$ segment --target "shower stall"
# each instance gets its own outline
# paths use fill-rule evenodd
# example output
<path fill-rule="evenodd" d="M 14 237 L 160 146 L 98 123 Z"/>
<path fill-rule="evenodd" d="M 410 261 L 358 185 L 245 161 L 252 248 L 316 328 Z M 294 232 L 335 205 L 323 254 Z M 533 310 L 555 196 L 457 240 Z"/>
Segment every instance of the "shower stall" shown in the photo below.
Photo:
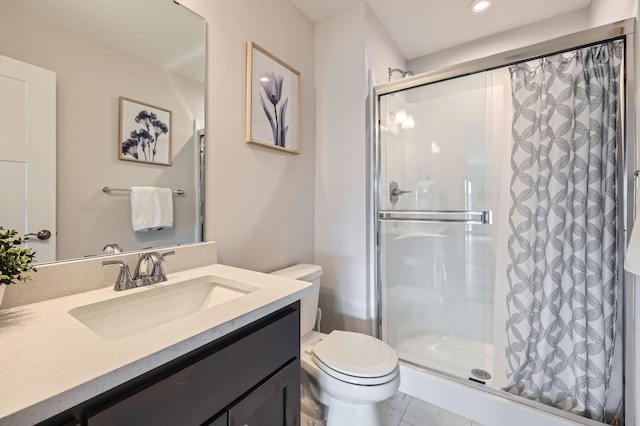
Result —
<path fill-rule="evenodd" d="M 624 399 L 633 401 L 633 390 L 624 388 L 624 374 L 632 371 L 631 332 L 625 333 L 633 312 L 633 293 L 622 269 L 627 235 L 634 218 L 636 154 L 635 147 L 633 25 L 632 19 L 488 58 L 375 86 L 374 90 L 373 217 L 379 336 L 394 348 L 400 359 L 429 375 L 435 375 L 572 420 L 593 424 L 625 424 Z M 627 410 L 627 424 L 634 424 L 632 410 Z"/>

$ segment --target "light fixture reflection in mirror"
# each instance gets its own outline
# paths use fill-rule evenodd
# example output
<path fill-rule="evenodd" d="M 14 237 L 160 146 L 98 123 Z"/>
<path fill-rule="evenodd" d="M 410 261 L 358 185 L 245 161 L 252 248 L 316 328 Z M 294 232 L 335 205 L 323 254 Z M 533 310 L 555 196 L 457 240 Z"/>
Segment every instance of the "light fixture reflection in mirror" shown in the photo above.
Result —
<path fill-rule="evenodd" d="M 395 114 L 391 112 L 390 116 L 395 124 L 400 125 L 401 129 L 410 129 L 415 127 L 414 119 L 412 115 L 407 113 L 406 109 L 399 109 Z"/>
<path fill-rule="evenodd" d="M 402 122 L 401 127 L 403 129 L 411 129 L 415 127 L 415 124 L 414 119 L 412 115 L 408 115 L 406 119 Z"/>
<path fill-rule="evenodd" d="M 199 170 L 200 134 L 193 121 L 205 121 L 205 23 L 203 19 L 172 0 L 33 0 L 1 0 L 0 5 L 0 54 L 22 63 L 55 72 L 56 169 L 55 204 L 41 211 L 46 214 L 55 210 L 57 218 L 51 231 L 57 237 L 54 260 L 62 260 L 102 254 L 105 244 L 116 244 L 128 251 L 203 241 L 199 194 L 204 194 Z M 121 96 L 172 111 L 172 166 L 167 166 L 119 160 L 119 100 Z M 105 185 L 120 188 L 151 186 L 185 189 L 185 196 L 174 197 L 174 226 L 160 231 L 132 232 L 129 194 L 104 194 L 101 190 Z M 35 219 L 29 219 L 33 229 L 26 229 L 27 219 L 17 220 L 0 215 L 0 225 L 26 233 L 42 228 Z M 22 190 L 4 185 L 0 197 L 13 200 Z M 29 242 L 37 254 L 43 243 L 35 240 Z M 2 144 L 0 144 L 0 167 L 3 160 Z M 39 197 L 36 191 L 29 197 Z"/>
<path fill-rule="evenodd" d="M 402 109 L 399 109 L 395 114 L 394 118 L 394 122 L 397 124 L 401 124 L 406 120 L 407 120 L 408 115 L 406 110 Z"/>

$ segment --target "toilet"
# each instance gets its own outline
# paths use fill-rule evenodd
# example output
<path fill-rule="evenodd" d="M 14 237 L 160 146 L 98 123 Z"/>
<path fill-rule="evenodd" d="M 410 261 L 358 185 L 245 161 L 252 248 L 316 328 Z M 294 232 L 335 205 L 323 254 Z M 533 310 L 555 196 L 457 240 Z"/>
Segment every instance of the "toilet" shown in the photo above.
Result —
<path fill-rule="evenodd" d="M 301 338 L 301 346 L 300 350 L 302 371 L 301 375 L 303 419 L 300 426 L 318 426 L 324 424 L 320 421 L 321 411 L 317 401 L 326 407 L 326 426 L 382 426 L 377 410 L 376 404 L 393 396 L 400 386 L 400 379 L 398 359 L 393 349 L 380 340 L 364 334 L 337 330 L 325 335 L 313 330 L 316 325 L 320 283 L 322 268 L 317 265 L 299 264 L 271 273 L 276 275 L 312 283 L 312 293 L 301 300 L 300 316 Z"/>

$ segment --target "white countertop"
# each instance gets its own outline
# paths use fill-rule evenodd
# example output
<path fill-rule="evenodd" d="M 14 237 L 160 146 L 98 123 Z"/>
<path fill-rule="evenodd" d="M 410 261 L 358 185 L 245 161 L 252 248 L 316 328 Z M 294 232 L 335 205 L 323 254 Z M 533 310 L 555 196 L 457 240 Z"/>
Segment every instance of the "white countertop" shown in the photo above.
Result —
<path fill-rule="evenodd" d="M 310 283 L 216 264 L 200 268 L 170 274 L 167 282 L 125 291 L 117 292 L 110 287 L 4 310 L 0 310 L 0 425 L 28 425 L 35 424 L 119 385 L 290 304 L 304 296 L 310 291 Z M 167 285 L 204 275 L 215 275 L 255 285 L 260 289 L 229 302 L 200 311 L 133 335 L 115 340 L 104 340 L 73 317 L 67 311 L 77 307 Z"/>

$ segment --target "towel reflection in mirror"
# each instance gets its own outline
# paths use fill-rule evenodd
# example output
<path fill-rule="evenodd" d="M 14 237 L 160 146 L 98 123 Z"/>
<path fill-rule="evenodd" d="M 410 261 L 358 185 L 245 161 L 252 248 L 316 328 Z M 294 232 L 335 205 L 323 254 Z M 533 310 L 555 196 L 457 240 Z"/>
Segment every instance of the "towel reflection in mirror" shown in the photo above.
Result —
<path fill-rule="evenodd" d="M 131 217 L 133 230 L 137 232 L 145 232 L 151 229 L 156 230 L 165 228 L 169 228 L 173 226 L 173 193 L 171 189 L 167 188 L 144 186 L 135 186 L 131 188 Z"/>

